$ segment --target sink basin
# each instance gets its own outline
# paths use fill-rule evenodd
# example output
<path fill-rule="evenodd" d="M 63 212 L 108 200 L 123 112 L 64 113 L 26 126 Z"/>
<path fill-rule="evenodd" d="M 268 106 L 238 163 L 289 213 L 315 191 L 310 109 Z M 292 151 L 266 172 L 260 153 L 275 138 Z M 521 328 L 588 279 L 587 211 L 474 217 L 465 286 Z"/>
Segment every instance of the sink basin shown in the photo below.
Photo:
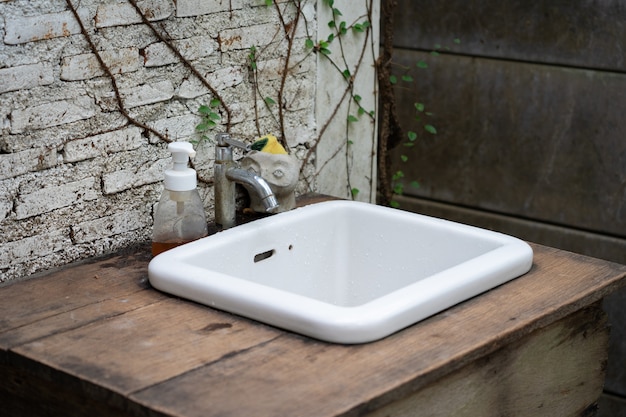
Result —
<path fill-rule="evenodd" d="M 322 340 L 338 343 L 364 343 L 382 338 L 527 272 L 532 264 L 533 251 L 525 242 L 510 236 L 444 220 L 365 203 L 346 201 L 330 201 L 307 206 L 242 225 L 173 249 L 157 256 L 149 263 L 149 279 L 154 288 L 194 301 Z"/>

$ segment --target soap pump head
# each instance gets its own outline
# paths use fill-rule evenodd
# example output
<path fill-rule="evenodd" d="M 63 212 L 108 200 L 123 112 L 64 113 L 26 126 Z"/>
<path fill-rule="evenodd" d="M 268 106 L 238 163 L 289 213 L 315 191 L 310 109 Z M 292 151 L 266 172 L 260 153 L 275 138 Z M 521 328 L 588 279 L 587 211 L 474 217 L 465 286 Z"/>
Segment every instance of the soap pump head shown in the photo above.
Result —
<path fill-rule="evenodd" d="M 168 148 L 172 155 L 173 165 L 172 169 L 166 170 L 164 185 L 167 190 L 174 191 L 186 191 L 195 189 L 197 185 L 196 176 L 196 171 L 188 167 L 188 162 L 190 157 L 194 157 L 196 153 L 190 142 L 173 142 L 169 143 Z"/>

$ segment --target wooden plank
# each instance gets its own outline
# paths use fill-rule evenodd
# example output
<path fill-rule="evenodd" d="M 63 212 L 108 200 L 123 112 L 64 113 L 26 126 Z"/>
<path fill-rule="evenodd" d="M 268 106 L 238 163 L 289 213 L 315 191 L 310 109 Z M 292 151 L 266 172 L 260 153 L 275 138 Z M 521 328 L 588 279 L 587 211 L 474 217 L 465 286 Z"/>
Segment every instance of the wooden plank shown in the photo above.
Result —
<path fill-rule="evenodd" d="M 165 413 L 188 416 L 224 416 L 245 415 L 266 416 L 288 415 L 311 416 L 331 416 L 351 413 L 358 414 L 365 409 L 376 409 L 418 390 L 454 371 L 582 308 L 597 301 L 613 289 L 626 275 L 626 267 L 599 261 L 534 245 L 535 265 L 531 273 L 457 306 L 378 342 L 353 347 L 328 344 L 286 334 L 260 346 L 211 364 L 132 395 L 135 401 Z"/>
<path fill-rule="evenodd" d="M 97 314 L 89 318 L 76 310 L 86 306 L 93 306 L 92 311 L 97 311 L 102 302 L 115 299 L 123 300 L 126 296 L 140 292 L 150 288 L 147 279 L 147 263 L 149 259 L 145 254 L 138 252 L 69 266 L 29 280 L 18 282 L 0 288 L 0 349 L 6 349 L 14 337 L 10 331 L 62 314 L 72 316 L 72 312 L 77 311 L 72 320 L 79 315 L 84 316 L 80 319 L 88 321 L 97 318 Z M 21 341 L 23 336 L 15 336 Z"/>
<path fill-rule="evenodd" d="M 535 262 L 530 273 L 376 343 L 356 346 L 333 345 L 298 336 L 189 302 L 171 297 L 109 318 L 87 323 L 71 330 L 51 331 L 51 335 L 20 344 L 3 353 L 0 364 L 12 372 L 18 372 L 17 379 L 28 376 L 39 380 L 41 392 L 55 395 L 53 380 L 94 404 L 102 404 L 107 409 L 133 410 L 137 414 L 152 409 L 179 415 L 333 415 L 375 409 L 408 395 L 490 353 L 597 301 L 625 282 L 626 267 L 540 246 L 534 244 Z M 63 290 L 34 296 L 30 302 L 54 306 L 61 305 L 66 294 Z M 51 320 L 50 311 L 64 311 L 57 307 L 25 317 L 24 325 Z M 111 285 L 108 292 L 99 294 L 107 300 L 116 300 L 127 291 L 128 285 Z M 145 273 L 145 261 L 123 265 L 116 274 L 128 277 L 124 271 Z M 20 391 L 14 377 L 0 386 L 2 393 Z M 90 300 L 89 291 L 80 298 Z M 80 284 L 81 278 L 72 274 Z"/>
<path fill-rule="evenodd" d="M 124 395 L 161 382 L 193 369 L 277 337 L 279 333 L 274 329 L 193 303 L 177 299 L 173 297 L 120 315 L 72 330 L 54 334 L 13 348 L 11 352 L 52 369 L 61 371 L 83 381 Z"/>
<path fill-rule="evenodd" d="M 626 36 L 626 11 L 621 0 L 605 0 L 592 2 L 579 0 L 565 2 L 512 0 L 508 1 L 492 0 L 422 0 L 418 5 L 412 0 L 399 0 L 395 15 L 394 42 L 397 48 L 432 50 L 438 44 L 452 48 L 455 53 L 592 68 L 621 71 L 626 70 L 623 47 Z M 452 41 L 458 37 L 462 43 L 456 44 Z"/>
<path fill-rule="evenodd" d="M 514 416 L 519 417 L 575 417 L 590 415 L 597 407 L 597 401 L 602 392 L 604 377 L 604 368 L 607 358 L 608 331 L 606 317 L 597 303 L 595 306 L 580 311 L 543 329 L 539 329 L 518 342 L 509 345 L 443 378 L 411 396 L 393 403 L 374 412 L 370 417 L 406 417 L 418 415 L 422 417 L 478 417 Z"/>
<path fill-rule="evenodd" d="M 626 178 L 626 143 L 621 132 L 626 131 L 626 120 L 621 109 L 626 108 L 626 75 L 596 72 L 483 59 L 447 56 L 434 59 L 423 53 L 398 54 L 397 62 L 411 66 L 422 58 L 430 60 L 431 67 L 416 76 L 416 82 L 397 89 L 398 108 L 406 129 L 418 132 L 420 136 L 411 149 L 400 145 L 394 152 L 393 172 L 402 169 L 406 182 L 405 195 L 424 198 L 557 224 L 626 238 L 626 208 L 624 201 Z M 437 127 L 438 135 L 425 134 L 423 126 L 415 121 L 414 102 L 422 102 L 435 116 L 426 120 Z M 408 184 L 413 180 L 419 181 L 421 187 L 415 188 Z M 401 155 L 407 156 L 407 162 L 403 162 Z"/>

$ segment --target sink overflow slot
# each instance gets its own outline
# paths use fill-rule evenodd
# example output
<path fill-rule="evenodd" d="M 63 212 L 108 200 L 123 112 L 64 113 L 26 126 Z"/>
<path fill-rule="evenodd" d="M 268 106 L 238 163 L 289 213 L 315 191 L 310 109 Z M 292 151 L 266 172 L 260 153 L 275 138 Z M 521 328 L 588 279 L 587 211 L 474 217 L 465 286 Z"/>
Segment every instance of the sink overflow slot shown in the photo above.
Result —
<path fill-rule="evenodd" d="M 259 253 L 254 256 L 254 262 L 256 263 L 264 260 L 269 258 L 275 254 L 275 250 L 274 249 Z"/>

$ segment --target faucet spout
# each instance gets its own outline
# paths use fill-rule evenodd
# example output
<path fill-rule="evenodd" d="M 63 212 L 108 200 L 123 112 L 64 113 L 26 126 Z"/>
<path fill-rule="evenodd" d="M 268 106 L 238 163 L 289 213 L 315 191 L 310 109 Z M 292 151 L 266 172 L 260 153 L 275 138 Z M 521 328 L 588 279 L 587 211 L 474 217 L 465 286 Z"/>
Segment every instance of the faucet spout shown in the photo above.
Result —
<path fill-rule="evenodd" d="M 248 192 L 256 194 L 261 200 L 267 213 L 274 213 L 279 207 L 278 202 L 272 190 L 266 180 L 253 171 L 240 168 L 229 168 L 226 173 L 226 177 L 233 182 L 239 183 L 245 187 Z"/>
<path fill-rule="evenodd" d="M 252 170 L 242 169 L 233 159 L 233 146 L 247 149 L 244 143 L 230 139 L 229 133 L 218 133 L 216 137 L 216 155 L 214 171 L 215 177 L 214 189 L 215 193 L 215 222 L 225 229 L 235 226 L 235 183 L 239 183 L 244 186 L 249 193 L 259 197 L 266 212 L 271 213 L 278 211 L 279 205 L 274 193 L 265 179 Z"/>

